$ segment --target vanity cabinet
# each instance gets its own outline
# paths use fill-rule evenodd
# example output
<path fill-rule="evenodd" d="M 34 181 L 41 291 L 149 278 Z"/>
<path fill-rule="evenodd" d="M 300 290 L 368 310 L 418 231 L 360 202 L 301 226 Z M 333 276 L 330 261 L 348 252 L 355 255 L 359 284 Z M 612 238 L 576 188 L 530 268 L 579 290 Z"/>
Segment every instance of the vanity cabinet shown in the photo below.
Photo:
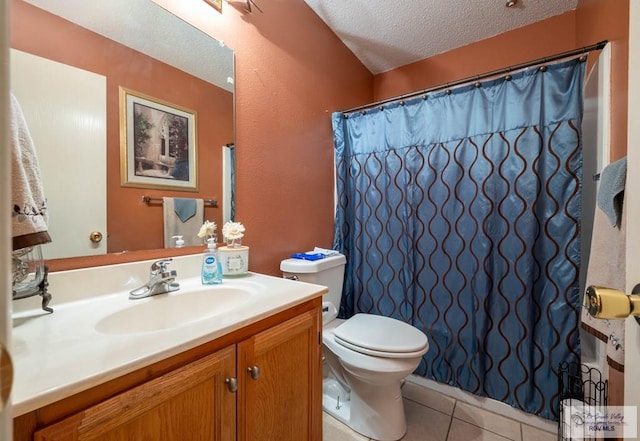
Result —
<path fill-rule="evenodd" d="M 321 317 L 319 300 L 313 300 L 246 327 L 194 349 L 123 377 L 17 418 L 14 422 L 14 441 L 77 441 L 88 440 L 111 441 L 235 441 L 322 441 L 321 382 Z"/>
<path fill-rule="evenodd" d="M 320 336 L 317 325 L 318 319 L 316 314 L 306 313 L 251 337 L 238 345 L 239 372 L 238 421 L 237 441 L 246 441 L 321 440 L 321 436 L 317 436 L 321 431 L 321 417 L 321 373 Z"/>
<path fill-rule="evenodd" d="M 235 347 L 229 347 L 113 397 L 56 423 L 35 432 L 33 441 L 55 441 L 90 440 L 113 441 L 145 440 L 164 441 L 185 439 L 198 440 L 217 440 L 230 441 L 234 439 L 233 429 L 235 418 L 235 401 L 232 394 L 227 391 L 223 381 L 235 371 Z"/>

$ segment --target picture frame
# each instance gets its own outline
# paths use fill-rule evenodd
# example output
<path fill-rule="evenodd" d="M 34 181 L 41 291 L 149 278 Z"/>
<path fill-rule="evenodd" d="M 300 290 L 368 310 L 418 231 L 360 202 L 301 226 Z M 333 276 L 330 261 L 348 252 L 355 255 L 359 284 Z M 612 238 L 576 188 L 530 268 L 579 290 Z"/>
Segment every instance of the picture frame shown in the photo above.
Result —
<path fill-rule="evenodd" d="M 197 112 L 187 108 L 122 87 L 120 87 L 120 144 L 121 186 L 126 187 L 150 188 L 183 191 L 198 191 L 197 152 Z"/>
<path fill-rule="evenodd" d="M 222 12 L 222 0 L 204 0 L 205 2 L 215 8 L 217 11 Z"/>

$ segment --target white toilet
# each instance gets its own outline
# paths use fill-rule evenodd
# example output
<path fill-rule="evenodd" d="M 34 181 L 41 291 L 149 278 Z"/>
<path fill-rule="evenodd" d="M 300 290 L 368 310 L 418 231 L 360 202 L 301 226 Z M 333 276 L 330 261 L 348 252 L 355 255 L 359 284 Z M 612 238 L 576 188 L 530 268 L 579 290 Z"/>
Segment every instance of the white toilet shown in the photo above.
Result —
<path fill-rule="evenodd" d="M 346 320 L 336 318 L 341 299 L 346 258 L 340 254 L 314 261 L 295 259 L 282 260 L 280 267 L 284 277 L 326 286 L 330 289 L 323 299 L 323 354 L 324 358 L 323 393 L 323 409 L 356 431 L 367 437 L 383 441 L 393 441 L 401 439 L 407 430 L 401 393 L 402 380 L 413 372 L 428 349 L 428 340 L 424 333 L 409 324 L 392 318 L 368 314 L 357 314 Z"/>

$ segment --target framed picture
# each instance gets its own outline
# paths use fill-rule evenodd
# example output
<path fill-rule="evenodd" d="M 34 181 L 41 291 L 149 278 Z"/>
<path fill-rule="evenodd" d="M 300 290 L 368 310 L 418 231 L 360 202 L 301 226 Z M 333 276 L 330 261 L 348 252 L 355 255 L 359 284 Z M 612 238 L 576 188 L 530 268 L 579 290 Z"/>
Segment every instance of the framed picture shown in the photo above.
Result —
<path fill-rule="evenodd" d="M 195 111 L 121 87 L 120 96 L 121 185 L 125 187 L 156 188 L 187 191 L 198 191 L 197 170 L 197 152 L 196 125 L 197 115 Z"/>
<path fill-rule="evenodd" d="M 217 10 L 220 12 L 222 12 L 222 0 L 203 0 L 207 3 L 212 6 Z"/>

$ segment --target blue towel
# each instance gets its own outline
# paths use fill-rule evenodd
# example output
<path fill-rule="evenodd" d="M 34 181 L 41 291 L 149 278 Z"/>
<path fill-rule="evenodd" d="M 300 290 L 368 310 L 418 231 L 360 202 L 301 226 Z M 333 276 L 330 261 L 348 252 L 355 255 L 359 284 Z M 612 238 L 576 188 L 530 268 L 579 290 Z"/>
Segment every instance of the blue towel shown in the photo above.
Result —
<path fill-rule="evenodd" d="M 625 157 L 612 163 L 605 167 L 601 173 L 600 182 L 597 197 L 597 205 L 607 216 L 609 220 L 614 227 L 620 225 L 627 168 L 627 158 Z"/>
<path fill-rule="evenodd" d="M 174 198 L 174 210 L 179 219 L 184 223 L 196 214 L 197 204 L 195 199 L 181 198 Z"/>

